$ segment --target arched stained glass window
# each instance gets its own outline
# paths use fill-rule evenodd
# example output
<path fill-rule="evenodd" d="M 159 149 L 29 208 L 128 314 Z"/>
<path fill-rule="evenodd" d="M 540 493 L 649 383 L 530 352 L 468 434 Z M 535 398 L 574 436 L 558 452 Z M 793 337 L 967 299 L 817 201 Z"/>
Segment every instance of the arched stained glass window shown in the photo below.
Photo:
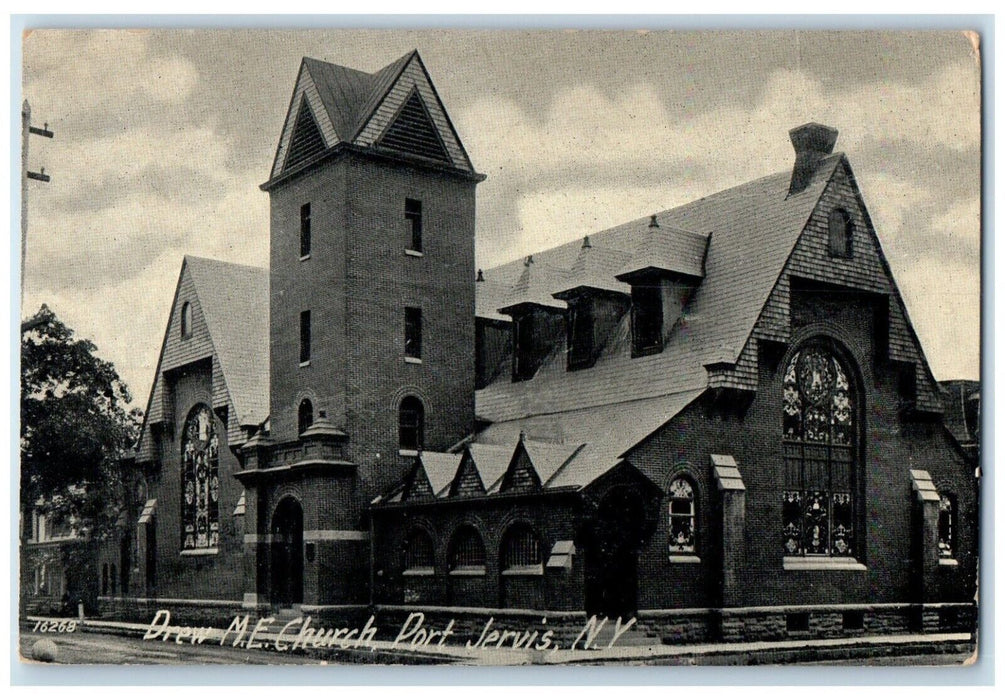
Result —
<path fill-rule="evenodd" d="M 189 414 L 182 436 L 182 551 L 190 551 L 215 548 L 219 543 L 219 512 L 218 439 L 215 427 L 215 419 L 211 409 L 205 405 L 197 405 Z"/>
<path fill-rule="evenodd" d="M 669 512 L 669 550 L 671 555 L 692 554 L 696 552 L 696 516 L 694 487 L 689 480 L 680 476 L 672 481 L 668 490 L 669 500 L 668 508 Z"/>
<path fill-rule="evenodd" d="M 782 501 L 784 554 L 791 556 L 854 556 L 854 503 L 856 439 L 854 396 L 847 370 L 833 353 L 823 345 L 809 345 L 795 353 L 787 365 L 783 382 L 783 446 L 785 466 L 785 488 Z"/>

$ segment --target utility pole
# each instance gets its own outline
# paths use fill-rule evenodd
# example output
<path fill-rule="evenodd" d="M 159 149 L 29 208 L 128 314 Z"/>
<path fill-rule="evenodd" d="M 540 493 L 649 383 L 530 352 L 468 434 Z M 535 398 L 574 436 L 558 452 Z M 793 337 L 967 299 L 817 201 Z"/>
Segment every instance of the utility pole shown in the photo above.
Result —
<path fill-rule="evenodd" d="M 28 212 L 27 206 L 28 200 L 28 179 L 35 180 L 46 183 L 50 182 L 50 177 L 42 167 L 39 172 L 28 171 L 29 135 L 36 135 L 51 139 L 55 134 L 47 128 L 49 124 L 45 123 L 41 129 L 30 125 L 31 109 L 29 103 L 25 100 L 22 107 L 22 172 L 21 205 L 21 291 L 23 296 Z"/>

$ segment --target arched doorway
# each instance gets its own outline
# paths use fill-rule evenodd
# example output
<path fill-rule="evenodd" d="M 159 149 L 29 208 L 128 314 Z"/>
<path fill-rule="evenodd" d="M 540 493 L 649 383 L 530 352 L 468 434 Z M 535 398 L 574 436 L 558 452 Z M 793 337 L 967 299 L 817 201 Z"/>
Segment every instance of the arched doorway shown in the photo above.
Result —
<path fill-rule="evenodd" d="M 611 617 L 631 617 L 637 610 L 637 580 L 638 550 L 647 532 L 646 504 L 642 494 L 635 488 L 628 486 L 617 486 L 610 489 L 600 501 L 594 519 L 585 528 L 583 540 L 585 547 L 585 605 L 587 614 Z"/>
<path fill-rule="evenodd" d="M 273 515 L 271 534 L 271 602 L 282 607 L 303 603 L 303 511 L 299 502 L 293 497 L 285 497 L 280 502 Z"/>

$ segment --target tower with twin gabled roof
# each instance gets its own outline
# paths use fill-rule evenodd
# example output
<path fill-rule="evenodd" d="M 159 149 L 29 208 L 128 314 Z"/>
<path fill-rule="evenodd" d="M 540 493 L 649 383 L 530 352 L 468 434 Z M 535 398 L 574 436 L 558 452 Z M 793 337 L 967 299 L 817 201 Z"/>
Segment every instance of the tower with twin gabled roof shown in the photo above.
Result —
<path fill-rule="evenodd" d="M 474 283 L 475 188 L 480 181 L 418 53 L 414 51 L 372 74 L 309 58 L 302 60 L 268 181 L 261 186 L 270 195 L 270 423 L 245 454 L 244 483 L 255 492 L 257 534 L 249 538 L 249 603 L 348 602 L 366 597 L 366 532 L 361 518 L 364 505 L 407 473 L 420 450 L 445 450 L 472 432 L 474 425 Z M 285 582 L 278 569 L 303 570 L 303 581 Z"/>

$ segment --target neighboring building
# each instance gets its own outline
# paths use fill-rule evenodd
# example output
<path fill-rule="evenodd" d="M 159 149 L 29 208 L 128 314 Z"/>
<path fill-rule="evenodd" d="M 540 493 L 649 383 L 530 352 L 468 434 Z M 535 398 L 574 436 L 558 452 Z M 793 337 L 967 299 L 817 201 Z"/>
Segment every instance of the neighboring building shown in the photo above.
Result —
<path fill-rule="evenodd" d="M 99 581 L 95 565 L 97 546 L 89 538 L 84 536 L 70 523 L 46 514 L 42 500 L 35 507 L 22 512 L 20 552 L 20 601 L 22 614 L 77 614 L 77 604 L 83 602 L 87 611 L 94 611 L 97 607 Z"/>
<path fill-rule="evenodd" d="M 981 410 L 980 382 L 975 380 L 948 380 L 939 382 L 943 393 L 944 419 L 946 426 L 965 451 L 974 459 L 978 459 L 979 453 Z"/>
<path fill-rule="evenodd" d="M 796 164 L 790 169 L 484 272 L 474 270 L 476 173 L 416 52 L 373 74 L 304 58 L 266 190 L 272 203 L 270 272 L 186 257 L 136 458 L 145 479 L 135 561 L 148 598 L 257 610 L 300 605 L 317 615 L 346 615 L 372 604 L 389 611 L 426 606 L 508 614 L 553 611 L 651 617 L 688 638 L 754 638 L 971 624 L 976 582 L 977 485 L 972 461 L 943 425 L 942 393 L 929 369 L 845 155 L 833 152 L 837 131 L 814 123 L 791 130 Z"/>

